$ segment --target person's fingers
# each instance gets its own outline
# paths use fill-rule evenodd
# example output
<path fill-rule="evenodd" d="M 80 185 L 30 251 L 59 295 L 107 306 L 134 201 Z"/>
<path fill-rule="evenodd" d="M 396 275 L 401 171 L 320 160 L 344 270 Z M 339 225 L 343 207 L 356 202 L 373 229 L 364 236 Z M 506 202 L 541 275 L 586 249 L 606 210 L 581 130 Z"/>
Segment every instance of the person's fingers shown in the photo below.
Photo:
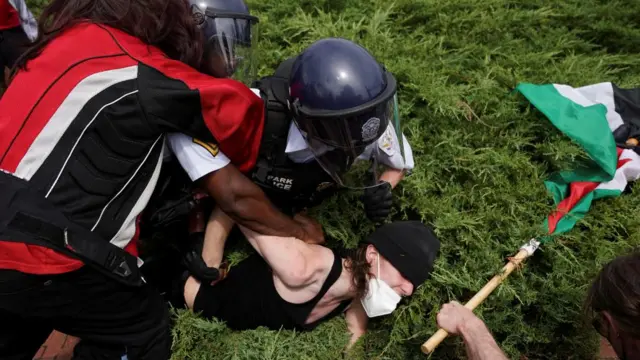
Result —
<path fill-rule="evenodd" d="M 451 301 L 451 302 L 444 304 L 441 309 L 439 313 L 439 314 L 442 313 L 447 314 L 450 312 L 455 310 L 457 306 L 461 306 L 460 303 L 459 303 L 455 301 Z"/>

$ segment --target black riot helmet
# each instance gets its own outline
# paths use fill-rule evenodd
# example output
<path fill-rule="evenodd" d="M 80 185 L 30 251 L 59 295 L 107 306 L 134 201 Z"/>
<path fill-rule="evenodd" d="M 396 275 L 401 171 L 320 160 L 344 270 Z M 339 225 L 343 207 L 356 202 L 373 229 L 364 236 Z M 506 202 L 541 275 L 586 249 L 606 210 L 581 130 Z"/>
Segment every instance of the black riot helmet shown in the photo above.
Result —
<path fill-rule="evenodd" d="M 206 53 L 213 62 L 213 67 L 217 69 L 223 69 L 223 73 L 215 75 L 221 77 L 230 77 L 249 85 L 256 79 L 258 59 L 256 46 L 259 36 L 258 25 L 258 18 L 250 14 L 248 6 L 243 0 L 188 0 L 196 24 L 202 31 L 207 44 Z"/>
<path fill-rule="evenodd" d="M 289 84 L 290 104 L 294 120 L 318 162 L 333 178 L 340 185 L 350 188 L 362 188 L 378 185 L 377 177 L 376 164 L 365 163 L 373 177 L 353 173 L 363 169 L 353 166 L 355 160 L 364 153 L 368 147 L 377 146 L 383 135 L 387 137 L 394 131 L 402 153 L 400 122 L 397 109 L 396 84 L 395 77 L 382 66 L 366 49 L 351 41 L 339 38 L 328 38 L 317 41 L 304 50 L 296 59 L 292 67 Z"/>

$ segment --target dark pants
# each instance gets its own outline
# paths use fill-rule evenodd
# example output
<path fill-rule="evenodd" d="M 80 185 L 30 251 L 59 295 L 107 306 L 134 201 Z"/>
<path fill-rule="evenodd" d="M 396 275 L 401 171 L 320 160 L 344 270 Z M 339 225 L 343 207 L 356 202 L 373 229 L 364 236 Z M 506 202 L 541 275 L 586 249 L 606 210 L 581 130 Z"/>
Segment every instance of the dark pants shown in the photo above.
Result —
<path fill-rule="evenodd" d="M 138 288 L 124 286 L 85 266 L 81 270 L 59 275 L 33 275 L 7 270 L 0 270 L 0 360 L 31 360 L 53 329 L 82 339 L 74 351 L 74 359 L 120 359 L 125 353 L 129 360 L 145 359 L 162 360 L 169 358 L 171 344 L 168 308 L 158 292 L 148 285 Z"/>
<path fill-rule="evenodd" d="M 4 74 L 4 67 L 12 68 L 18 58 L 30 44 L 30 40 L 24 32 L 22 28 L 20 26 L 13 28 L 4 30 L 0 30 L 0 73 Z"/>

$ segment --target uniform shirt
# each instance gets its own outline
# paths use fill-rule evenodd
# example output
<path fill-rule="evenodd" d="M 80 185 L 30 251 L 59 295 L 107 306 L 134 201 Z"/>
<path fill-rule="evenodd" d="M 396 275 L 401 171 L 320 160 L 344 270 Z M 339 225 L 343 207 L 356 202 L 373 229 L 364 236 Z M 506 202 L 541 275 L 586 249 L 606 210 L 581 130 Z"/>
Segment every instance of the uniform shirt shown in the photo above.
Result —
<path fill-rule="evenodd" d="M 168 136 L 168 145 L 193 182 L 206 175 L 222 168 L 229 164 L 230 160 L 214 144 L 208 144 L 183 134 L 173 133 Z M 379 162 L 393 169 L 411 171 L 414 167 L 414 161 L 411 147 L 406 137 L 402 135 L 403 140 L 404 154 L 400 153 L 400 145 L 394 127 L 390 124 L 377 142 L 367 146 L 358 159 L 363 160 L 374 158 Z M 289 130 L 285 152 L 294 163 L 303 163 L 314 161 L 314 156 L 302 134 L 292 120 Z M 251 89 L 258 95 L 259 89 Z"/>

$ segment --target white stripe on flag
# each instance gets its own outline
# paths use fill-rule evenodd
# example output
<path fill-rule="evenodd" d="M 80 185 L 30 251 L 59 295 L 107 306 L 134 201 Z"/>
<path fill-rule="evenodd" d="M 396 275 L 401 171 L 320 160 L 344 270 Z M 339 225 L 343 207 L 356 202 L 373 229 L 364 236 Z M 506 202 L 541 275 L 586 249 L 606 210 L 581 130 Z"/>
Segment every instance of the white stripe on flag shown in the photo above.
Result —
<path fill-rule="evenodd" d="M 601 183 L 595 190 L 617 190 L 621 192 L 623 191 L 629 182 L 632 182 L 640 178 L 640 156 L 632 150 L 626 149 L 620 154 L 619 160 L 630 159 L 630 160 L 617 169 L 613 178 L 613 179 L 605 183 Z"/>
<path fill-rule="evenodd" d="M 624 123 L 620 115 L 615 110 L 614 94 L 612 85 L 609 81 L 577 88 L 574 88 L 567 85 L 554 84 L 554 86 L 559 93 L 575 103 L 586 107 L 601 104 L 606 106 L 607 110 L 606 117 L 610 128 L 612 132 Z"/>
<path fill-rule="evenodd" d="M 99 93 L 112 85 L 128 80 L 136 79 L 138 70 L 137 65 L 123 68 L 96 73 L 84 79 L 75 86 L 36 138 L 19 164 L 15 172 L 16 175 L 28 180 L 34 175 L 53 150 L 60 139 L 85 105 L 90 100 Z"/>

